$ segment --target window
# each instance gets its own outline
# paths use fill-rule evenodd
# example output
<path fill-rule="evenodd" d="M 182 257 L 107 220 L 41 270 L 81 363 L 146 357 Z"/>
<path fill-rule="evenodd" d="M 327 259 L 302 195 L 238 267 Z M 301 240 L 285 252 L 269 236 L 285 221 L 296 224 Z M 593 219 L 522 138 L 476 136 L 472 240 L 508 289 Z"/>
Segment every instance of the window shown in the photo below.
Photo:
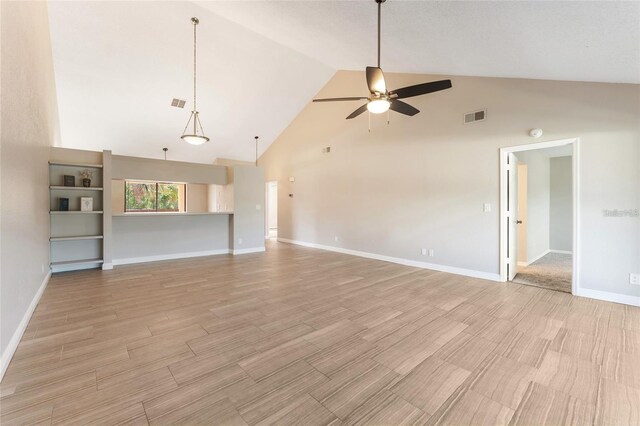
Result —
<path fill-rule="evenodd" d="M 132 181 L 125 181 L 125 212 L 184 212 L 186 203 L 186 185 L 179 183 Z"/>

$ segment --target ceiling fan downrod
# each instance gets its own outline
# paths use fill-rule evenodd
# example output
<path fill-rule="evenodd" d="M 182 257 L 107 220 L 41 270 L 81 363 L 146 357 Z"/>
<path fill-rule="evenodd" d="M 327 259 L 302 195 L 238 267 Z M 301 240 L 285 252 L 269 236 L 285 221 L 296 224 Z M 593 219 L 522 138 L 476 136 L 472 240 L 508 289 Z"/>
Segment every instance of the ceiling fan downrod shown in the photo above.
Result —
<path fill-rule="evenodd" d="M 380 61 L 381 55 L 381 4 L 385 2 L 387 0 L 375 0 L 378 6 L 378 27 L 377 48 L 377 67 L 380 68 L 381 66 L 381 59 Z"/>

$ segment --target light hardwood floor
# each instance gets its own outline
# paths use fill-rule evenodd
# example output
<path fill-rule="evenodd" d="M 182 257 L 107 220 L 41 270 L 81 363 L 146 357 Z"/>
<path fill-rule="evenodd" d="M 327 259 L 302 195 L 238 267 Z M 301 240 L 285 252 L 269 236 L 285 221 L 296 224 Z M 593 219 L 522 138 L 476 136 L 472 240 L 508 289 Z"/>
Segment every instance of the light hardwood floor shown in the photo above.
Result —
<path fill-rule="evenodd" d="M 553 425 L 567 424 L 640 425 L 640 309 L 517 284 L 503 284 L 272 242 L 266 253 L 237 256 L 221 256 L 121 267 L 109 272 L 89 271 L 53 276 L 1 383 L 1 424 L 273 424 L 492 424 Z"/>

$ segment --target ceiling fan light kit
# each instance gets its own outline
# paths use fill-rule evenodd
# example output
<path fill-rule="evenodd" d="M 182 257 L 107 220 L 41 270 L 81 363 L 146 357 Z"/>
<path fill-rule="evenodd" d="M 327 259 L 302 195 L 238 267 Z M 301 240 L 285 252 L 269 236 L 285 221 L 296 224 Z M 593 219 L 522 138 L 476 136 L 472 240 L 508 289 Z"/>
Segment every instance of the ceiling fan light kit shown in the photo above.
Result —
<path fill-rule="evenodd" d="M 194 42 L 193 47 L 194 56 L 193 69 L 193 95 L 194 99 L 193 106 L 189 119 L 183 131 L 181 139 L 192 145 L 201 145 L 209 141 L 209 138 L 205 136 L 199 117 L 199 113 L 197 110 L 197 84 L 196 86 L 197 78 L 196 70 L 197 48 L 196 28 L 199 23 L 198 18 L 192 16 L 191 21 L 193 25 L 193 38 Z M 191 123 L 192 127 L 192 134 L 187 134 L 187 130 Z"/>
<path fill-rule="evenodd" d="M 422 95 L 448 89 L 452 87 L 451 80 L 443 80 L 419 84 L 390 91 L 387 90 L 383 72 L 380 66 L 381 38 L 381 5 L 387 0 L 373 0 L 377 3 L 378 15 L 377 52 L 377 67 L 366 67 L 366 75 L 367 85 L 370 93 L 370 97 L 353 97 L 331 98 L 314 99 L 313 102 L 351 101 L 360 100 L 365 100 L 369 101 L 345 118 L 352 119 L 367 111 L 376 114 L 380 114 L 391 110 L 405 115 L 412 116 L 420 112 L 418 109 L 400 100 L 401 99 Z"/>
<path fill-rule="evenodd" d="M 391 103 L 386 99 L 374 99 L 367 103 L 367 107 L 368 111 L 372 113 L 377 114 L 383 113 L 389 110 Z"/>

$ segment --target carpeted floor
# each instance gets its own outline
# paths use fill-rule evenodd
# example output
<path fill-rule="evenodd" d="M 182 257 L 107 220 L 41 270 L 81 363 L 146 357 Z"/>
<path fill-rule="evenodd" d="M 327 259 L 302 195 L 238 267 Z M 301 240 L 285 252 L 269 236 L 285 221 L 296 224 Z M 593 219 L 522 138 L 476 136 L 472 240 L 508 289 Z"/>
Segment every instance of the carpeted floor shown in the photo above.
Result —
<path fill-rule="evenodd" d="M 518 272 L 513 281 L 518 283 L 540 287 L 553 290 L 571 293 L 572 271 L 572 254 L 549 253 L 527 267 L 520 267 Z"/>

